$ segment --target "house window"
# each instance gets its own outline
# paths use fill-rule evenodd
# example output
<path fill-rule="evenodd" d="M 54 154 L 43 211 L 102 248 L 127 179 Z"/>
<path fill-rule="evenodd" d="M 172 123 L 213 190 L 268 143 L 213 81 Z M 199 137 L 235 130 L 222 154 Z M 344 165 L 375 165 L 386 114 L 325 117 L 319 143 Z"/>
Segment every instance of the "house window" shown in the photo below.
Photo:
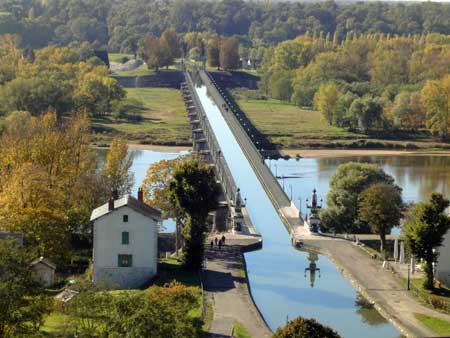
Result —
<path fill-rule="evenodd" d="M 132 265 L 132 255 L 119 254 L 118 257 L 118 266 L 121 267 L 131 267 Z"/>
<path fill-rule="evenodd" d="M 123 215 L 123 222 L 128 222 L 128 215 Z"/>
<path fill-rule="evenodd" d="M 125 231 L 123 232 L 122 233 L 122 244 L 126 244 L 125 245 L 129 244 L 129 232 Z"/>

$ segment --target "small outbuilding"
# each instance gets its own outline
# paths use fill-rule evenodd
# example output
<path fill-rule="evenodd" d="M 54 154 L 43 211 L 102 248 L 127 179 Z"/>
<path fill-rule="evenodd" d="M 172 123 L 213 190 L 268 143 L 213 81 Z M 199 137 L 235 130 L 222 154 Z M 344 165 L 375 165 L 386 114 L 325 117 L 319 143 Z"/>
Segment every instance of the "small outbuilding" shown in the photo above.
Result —
<path fill-rule="evenodd" d="M 33 280 L 40 284 L 44 287 L 51 287 L 54 283 L 54 279 L 55 275 L 56 265 L 49 260 L 43 257 L 39 257 L 30 263 L 32 272 Z"/>

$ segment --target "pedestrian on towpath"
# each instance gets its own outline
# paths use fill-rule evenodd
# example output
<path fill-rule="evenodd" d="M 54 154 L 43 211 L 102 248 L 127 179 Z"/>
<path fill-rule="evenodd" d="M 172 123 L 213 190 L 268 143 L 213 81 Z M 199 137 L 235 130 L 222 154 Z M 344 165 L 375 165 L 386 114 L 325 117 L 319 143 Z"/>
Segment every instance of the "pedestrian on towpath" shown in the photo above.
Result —
<path fill-rule="evenodd" d="M 220 250 L 222 246 L 222 240 L 219 240 L 218 244 L 219 248 Z"/>
<path fill-rule="evenodd" d="M 225 246 L 225 241 L 226 239 L 224 235 L 223 235 L 221 239 L 223 245 L 224 244 Z"/>
<path fill-rule="evenodd" d="M 212 239 L 210 243 L 211 249 L 213 249 L 214 245 L 214 243 Z"/>
<path fill-rule="evenodd" d="M 218 243 L 218 239 L 216 236 L 214 240 L 216 247 Z"/>

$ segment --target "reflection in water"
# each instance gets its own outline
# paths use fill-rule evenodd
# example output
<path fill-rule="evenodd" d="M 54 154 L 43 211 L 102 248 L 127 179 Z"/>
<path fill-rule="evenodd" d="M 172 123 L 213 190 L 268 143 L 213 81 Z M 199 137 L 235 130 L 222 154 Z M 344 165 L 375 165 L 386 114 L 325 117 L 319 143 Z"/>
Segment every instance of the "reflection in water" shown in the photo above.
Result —
<path fill-rule="evenodd" d="M 316 276 L 316 272 L 318 272 L 318 277 L 320 278 L 321 277 L 320 272 L 320 268 L 317 268 L 317 264 L 315 263 L 319 260 L 317 253 L 312 252 L 308 252 L 308 256 L 309 266 L 308 268 L 305 268 L 305 272 L 304 276 L 306 279 L 307 275 L 307 272 L 309 272 L 310 280 L 310 285 L 312 289 L 314 286 Z"/>
<path fill-rule="evenodd" d="M 368 301 L 363 297 L 359 294 L 358 295 L 355 304 L 359 310 L 355 311 L 360 315 L 361 315 L 363 322 L 364 322 L 372 326 L 376 326 L 384 324 L 387 322 L 385 318 L 380 315 L 378 311 L 373 311 L 374 309 L 374 305 Z"/>

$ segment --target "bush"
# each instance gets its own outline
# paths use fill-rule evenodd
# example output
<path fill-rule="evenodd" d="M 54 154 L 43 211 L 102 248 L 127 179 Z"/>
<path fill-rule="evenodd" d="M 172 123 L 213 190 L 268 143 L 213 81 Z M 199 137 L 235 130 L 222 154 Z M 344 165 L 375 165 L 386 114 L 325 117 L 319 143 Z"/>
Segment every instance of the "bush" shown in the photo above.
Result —
<path fill-rule="evenodd" d="M 278 328 L 272 338 L 340 338 L 341 336 L 336 332 L 330 328 L 319 323 L 313 319 L 307 319 L 299 317 L 289 322 L 282 328 Z"/>

